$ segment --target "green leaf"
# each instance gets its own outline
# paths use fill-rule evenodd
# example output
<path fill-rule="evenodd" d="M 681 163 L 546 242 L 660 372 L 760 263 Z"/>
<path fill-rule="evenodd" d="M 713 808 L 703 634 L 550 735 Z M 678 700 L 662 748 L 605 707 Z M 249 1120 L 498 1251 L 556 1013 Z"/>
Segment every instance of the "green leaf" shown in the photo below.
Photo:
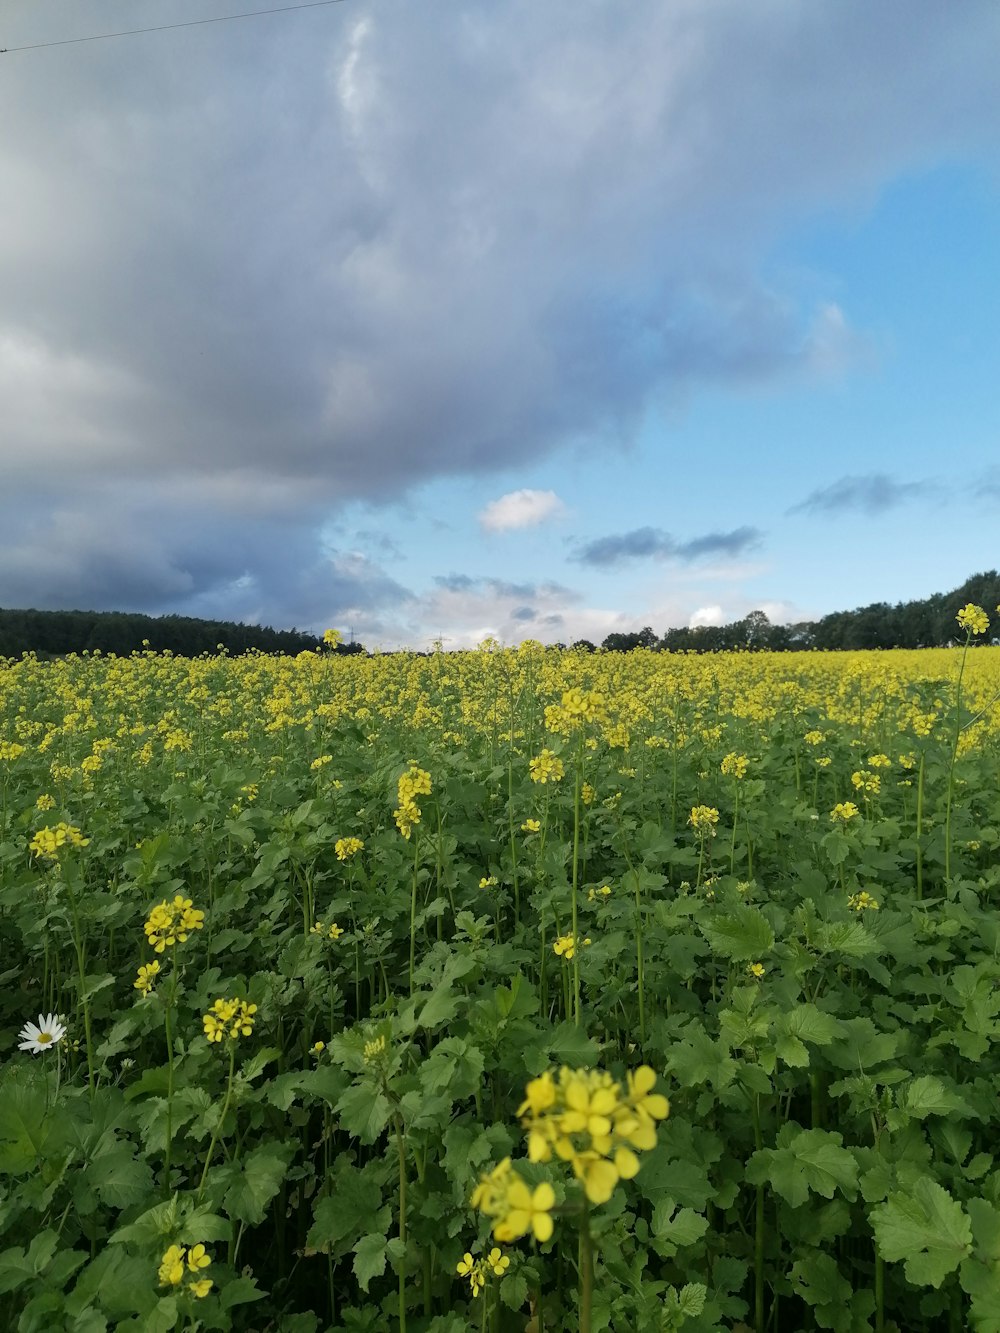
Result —
<path fill-rule="evenodd" d="M 927 1176 L 919 1178 L 910 1191 L 891 1192 L 887 1202 L 872 1209 L 870 1216 L 880 1255 L 891 1262 L 903 1260 L 905 1276 L 914 1285 L 927 1285 L 937 1288 L 972 1250 L 972 1230 L 970 1220 L 961 1207 L 941 1185 Z"/>
<path fill-rule="evenodd" d="M 912 1118 L 923 1119 L 930 1115 L 949 1115 L 961 1116 L 970 1114 L 969 1107 L 962 1097 L 956 1093 L 947 1089 L 940 1079 L 932 1075 L 925 1075 L 913 1079 L 902 1091 L 897 1104 L 899 1108 Z"/>
<path fill-rule="evenodd" d="M 331 1192 L 315 1203 L 313 1224 L 308 1233 L 306 1244 L 311 1250 L 324 1251 L 339 1247 L 342 1241 L 353 1242 L 370 1231 L 373 1225 L 388 1225 L 389 1213 L 387 1208 L 383 1220 L 382 1189 L 376 1164 L 370 1164 L 360 1170 L 345 1159 L 338 1163 L 331 1183 Z"/>
<path fill-rule="evenodd" d="M 508 1273 L 500 1280 L 499 1291 L 501 1300 L 505 1306 L 512 1310 L 520 1310 L 524 1305 L 528 1296 L 528 1284 L 526 1279 L 520 1271 L 513 1273 Z"/>
<path fill-rule="evenodd" d="M 231 1181 L 223 1197 L 223 1207 L 231 1218 L 254 1226 L 262 1223 L 266 1215 L 268 1205 L 278 1192 L 284 1179 L 295 1150 L 293 1145 L 269 1140 L 241 1160 L 237 1160 L 223 1170 Z"/>
<path fill-rule="evenodd" d="M 22 1247 L 11 1248 L 0 1254 L 0 1293 L 11 1291 L 42 1274 L 51 1261 L 58 1243 L 58 1234 L 49 1228 L 33 1237 L 26 1253 Z"/>
<path fill-rule="evenodd" d="M 258 1288 L 255 1278 L 251 1276 L 241 1276 L 228 1283 L 220 1289 L 219 1297 L 222 1308 L 228 1310 L 239 1304 L 248 1304 L 263 1299 L 266 1294 Z"/>
<path fill-rule="evenodd" d="M 672 1199 L 666 1198 L 657 1203 L 654 1209 L 651 1226 L 655 1251 L 665 1257 L 673 1257 L 680 1248 L 694 1244 L 704 1235 L 708 1228 L 707 1218 L 689 1208 L 682 1208 L 676 1211 L 676 1205 Z"/>
<path fill-rule="evenodd" d="M 794 1208 L 806 1202 L 810 1191 L 830 1200 L 838 1189 L 851 1201 L 857 1196 L 858 1168 L 854 1155 L 842 1146 L 843 1140 L 840 1134 L 822 1130 L 801 1130 L 787 1123 L 779 1135 L 777 1148 L 754 1152 L 747 1165 L 746 1178 L 752 1184 L 769 1183 Z"/>
<path fill-rule="evenodd" d="M 700 928 L 715 955 L 735 961 L 759 960 L 769 954 L 774 945 L 774 933 L 768 921 L 757 908 L 744 904 L 738 906 L 730 913 L 720 914 L 700 923 Z"/>
<path fill-rule="evenodd" d="M 345 1130 L 367 1144 L 374 1143 L 383 1131 L 390 1118 L 391 1108 L 386 1096 L 376 1087 L 366 1081 L 351 1086 L 345 1091 L 337 1103 L 335 1109 Z"/>
<path fill-rule="evenodd" d="M 683 1087 L 691 1087 L 708 1082 L 719 1092 L 733 1083 L 737 1070 L 737 1063 L 721 1044 L 712 1039 L 701 1027 L 689 1028 L 684 1040 L 670 1047 L 667 1054 L 667 1069 L 675 1080 Z"/>
<path fill-rule="evenodd" d="M 119 1143 L 111 1150 L 93 1159 L 87 1168 L 85 1175 L 87 1184 L 95 1190 L 102 1203 L 117 1209 L 124 1209 L 147 1199 L 153 1191 L 153 1173 L 147 1162 L 137 1158 L 133 1149 L 128 1143 Z"/>
<path fill-rule="evenodd" d="M 354 1248 L 353 1269 L 363 1290 L 367 1292 L 372 1278 L 380 1276 L 385 1272 L 387 1242 L 384 1235 L 371 1233 L 363 1237 Z"/>

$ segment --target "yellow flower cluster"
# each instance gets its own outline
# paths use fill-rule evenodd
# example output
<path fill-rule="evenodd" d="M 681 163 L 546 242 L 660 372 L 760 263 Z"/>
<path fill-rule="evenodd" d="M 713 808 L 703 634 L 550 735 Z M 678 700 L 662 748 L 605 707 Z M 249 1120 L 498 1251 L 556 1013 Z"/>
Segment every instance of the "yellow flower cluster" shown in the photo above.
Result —
<path fill-rule="evenodd" d="M 196 1275 L 210 1265 L 211 1259 L 207 1253 L 204 1244 L 197 1244 L 189 1248 L 171 1244 L 164 1254 L 158 1270 L 158 1281 L 161 1286 L 176 1287 L 182 1283 L 187 1273 Z M 188 1282 L 187 1289 L 196 1298 L 205 1298 L 213 1285 L 212 1279 L 203 1277 Z"/>
<path fill-rule="evenodd" d="M 376 1063 L 385 1055 L 387 1047 L 386 1038 L 384 1034 L 380 1034 L 379 1036 L 365 1043 L 363 1050 L 363 1058 L 366 1064 L 372 1064 Z"/>
<path fill-rule="evenodd" d="M 83 837 L 79 828 L 61 821 L 53 827 L 44 827 L 37 831 L 31 840 L 29 845 L 30 851 L 36 856 L 57 862 L 61 848 L 68 846 L 80 848 L 87 846 L 90 840 Z"/>
<path fill-rule="evenodd" d="M 357 837 L 348 837 L 346 838 L 338 838 L 335 843 L 335 852 L 338 860 L 345 861 L 351 858 L 364 849 L 365 844 L 363 840 Z"/>
<path fill-rule="evenodd" d="M 484 1287 L 487 1277 L 490 1272 L 497 1277 L 502 1277 L 511 1264 L 508 1256 L 503 1255 L 499 1247 L 493 1247 L 485 1258 L 474 1259 L 470 1252 L 466 1252 L 456 1267 L 456 1272 L 461 1276 L 468 1278 L 473 1298 L 477 1298 Z"/>
<path fill-rule="evenodd" d="M 588 892 L 588 902 L 605 902 L 612 896 L 612 890 L 610 886 L 606 885 L 599 888 L 591 888 Z"/>
<path fill-rule="evenodd" d="M 852 784 L 856 790 L 869 794 L 879 794 L 881 786 L 881 778 L 879 774 L 868 770 L 862 770 L 852 773 L 851 780 Z"/>
<path fill-rule="evenodd" d="M 528 1135 L 528 1160 L 538 1163 L 549 1162 L 554 1156 L 568 1163 L 591 1203 L 607 1203 L 620 1179 L 632 1179 L 641 1167 L 636 1153 L 656 1146 L 656 1122 L 668 1116 L 669 1104 L 665 1096 L 653 1092 L 657 1076 L 649 1065 L 628 1073 L 625 1087 L 604 1071 L 561 1068 L 557 1081 L 549 1070 L 527 1084 L 524 1101 L 518 1111 Z"/>
<path fill-rule="evenodd" d="M 210 1012 L 203 1015 L 204 1034 L 210 1043 L 220 1043 L 227 1034 L 232 1041 L 252 1034 L 257 1006 L 240 999 L 218 999 L 214 1003 Z"/>
<path fill-rule="evenodd" d="M 688 822 L 694 830 L 703 837 L 715 834 L 715 827 L 719 821 L 719 813 L 718 809 L 704 805 L 700 805 L 692 807 Z"/>
<path fill-rule="evenodd" d="M 145 933 L 155 952 L 162 953 L 166 948 L 175 946 L 177 942 L 186 943 L 189 933 L 204 928 L 204 912 L 193 908 L 192 900 L 177 894 L 172 902 L 165 900 L 152 908 L 144 927 Z"/>
<path fill-rule="evenodd" d="M 325 754 L 313 759 L 310 765 L 310 769 L 315 771 L 320 769 L 332 762 L 332 755 Z"/>
<path fill-rule="evenodd" d="M 746 776 L 749 766 L 749 761 L 746 755 L 733 752 L 728 754 L 722 759 L 720 768 L 723 775 L 732 776 L 739 780 Z"/>
<path fill-rule="evenodd" d="M 957 613 L 956 619 L 960 627 L 965 630 L 971 635 L 977 635 L 985 633 L 989 627 L 989 618 L 985 611 L 980 607 L 970 602 Z"/>
<path fill-rule="evenodd" d="M 9 762 L 18 759 L 21 755 L 25 753 L 25 747 L 19 743 L 6 741 L 0 741 L 0 761 Z"/>
<path fill-rule="evenodd" d="M 830 819 L 835 822 L 840 821 L 846 823 L 859 815 L 859 810 L 856 804 L 852 802 L 838 802 L 830 813 Z"/>
<path fill-rule="evenodd" d="M 133 983 L 133 987 L 138 990 L 142 996 L 148 995 L 154 988 L 161 966 L 157 959 L 148 964 L 141 965 L 138 970 L 137 980 Z"/>
<path fill-rule="evenodd" d="M 848 907 L 859 913 L 866 910 L 876 911 L 880 908 L 877 900 L 865 890 L 863 890 L 848 897 Z"/>
<path fill-rule="evenodd" d="M 592 942 L 589 936 L 578 942 L 576 936 L 571 933 L 557 937 L 553 945 L 553 951 L 559 956 L 568 961 L 573 959 L 578 943 L 582 946 L 588 946 Z"/>
<path fill-rule="evenodd" d="M 544 784 L 551 782 L 558 782 L 563 778 L 565 770 L 561 759 L 545 747 L 540 753 L 529 761 L 529 776 L 533 782 Z"/>
<path fill-rule="evenodd" d="M 430 774 L 411 761 L 407 771 L 402 774 L 398 781 L 397 798 L 398 808 L 393 812 L 395 821 L 402 836 L 408 840 L 411 835 L 413 827 L 421 821 L 421 812 L 416 800 L 416 796 L 430 794 L 432 787 Z"/>
<path fill-rule="evenodd" d="M 533 1190 L 513 1168 L 509 1156 L 481 1180 L 471 1196 L 471 1205 L 493 1221 L 493 1234 L 496 1240 L 509 1243 L 530 1233 L 541 1243 L 551 1239 L 554 1227 L 551 1211 L 555 1204 L 555 1191 L 549 1183 L 542 1183 Z"/>
<path fill-rule="evenodd" d="M 339 940 L 344 933 L 343 929 L 335 922 L 331 923 L 328 927 L 323 922 L 316 921 L 310 929 L 310 933 L 325 936 L 331 940 L 335 941 Z"/>

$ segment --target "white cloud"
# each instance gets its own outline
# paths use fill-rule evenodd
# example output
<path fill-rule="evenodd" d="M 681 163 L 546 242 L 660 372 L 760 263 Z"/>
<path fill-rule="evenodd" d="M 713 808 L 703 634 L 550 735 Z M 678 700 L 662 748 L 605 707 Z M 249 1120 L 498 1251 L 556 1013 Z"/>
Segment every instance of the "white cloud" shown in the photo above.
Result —
<path fill-rule="evenodd" d="M 499 532 L 536 526 L 550 519 L 561 516 L 565 511 L 565 507 L 555 492 L 529 489 L 521 489 L 507 494 L 487 504 L 478 517 L 481 525 L 486 531 Z"/>
<path fill-rule="evenodd" d="M 702 626 L 720 626 L 724 623 L 723 608 L 718 604 L 700 607 L 690 616 L 689 627 L 694 628 Z"/>

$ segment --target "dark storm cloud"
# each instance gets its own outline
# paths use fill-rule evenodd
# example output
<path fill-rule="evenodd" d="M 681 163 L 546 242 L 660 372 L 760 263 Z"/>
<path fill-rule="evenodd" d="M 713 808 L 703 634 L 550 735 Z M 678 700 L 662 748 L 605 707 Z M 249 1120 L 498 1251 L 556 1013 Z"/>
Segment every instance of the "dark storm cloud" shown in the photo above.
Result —
<path fill-rule="evenodd" d="M 8 600 L 203 606 L 233 585 L 293 604 L 300 619 L 327 614 L 316 587 L 322 518 L 353 497 L 381 503 L 433 478 L 513 468 L 580 438 L 610 450 L 633 436 L 651 403 L 695 387 L 837 372 L 865 353 L 866 343 L 835 304 L 809 306 L 760 277 L 760 253 L 787 216 L 870 198 L 888 176 L 992 143 L 1000 105 L 993 55 L 1000 40 L 1000 8 L 939 7 L 914 22 L 902 0 L 829 6 L 662 3 L 501 0 L 488 7 L 462 1 L 445 7 L 345 5 L 341 7 L 2 57 L 0 172 L 8 202 L 0 229 L 0 491 L 34 512 L 35 534 L 0 533 Z M 54 0 L 4 14 L 5 47 L 163 21 L 162 7 Z M 44 502 L 38 476 L 62 478 L 66 490 Z M 171 21 L 204 16 L 193 0 L 178 0 Z M 105 497 L 84 510 L 72 497 L 89 484 Z M 191 533 L 193 511 L 213 532 Z"/>
<path fill-rule="evenodd" d="M 912 500 L 931 497 L 942 492 L 940 487 L 928 481 L 910 482 L 897 482 L 886 474 L 875 473 L 859 476 L 846 476 L 824 488 L 815 490 L 801 502 L 790 509 L 788 513 L 834 514 L 853 511 L 876 515 Z"/>
<path fill-rule="evenodd" d="M 691 561 L 702 557 L 721 556 L 733 557 L 744 553 L 760 544 L 763 534 L 753 527 L 744 526 L 729 532 L 712 532 L 680 543 L 668 532 L 647 526 L 626 533 L 611 535 L 593 540 L 580 546 L 571 557 L 576 562 L 596 567 L 612 567 L 642 559 Z"/>

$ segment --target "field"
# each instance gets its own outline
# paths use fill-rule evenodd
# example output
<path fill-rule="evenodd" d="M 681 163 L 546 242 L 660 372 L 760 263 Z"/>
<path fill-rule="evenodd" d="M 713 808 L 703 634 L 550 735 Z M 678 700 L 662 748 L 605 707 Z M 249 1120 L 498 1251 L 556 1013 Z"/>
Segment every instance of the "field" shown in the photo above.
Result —
<path fill-rule="evenodd" d="M 0 1326 L 28 1333 L 191 1330 L 584 1333 L 1000 1330 L 1000 919 L 1000 649 L 976 646 L 972 620 L 963 647 L 906 653 L 627 655 L 486 646 L 473 654 L 176 658 L 161 654 L 0 663 Z"/>

